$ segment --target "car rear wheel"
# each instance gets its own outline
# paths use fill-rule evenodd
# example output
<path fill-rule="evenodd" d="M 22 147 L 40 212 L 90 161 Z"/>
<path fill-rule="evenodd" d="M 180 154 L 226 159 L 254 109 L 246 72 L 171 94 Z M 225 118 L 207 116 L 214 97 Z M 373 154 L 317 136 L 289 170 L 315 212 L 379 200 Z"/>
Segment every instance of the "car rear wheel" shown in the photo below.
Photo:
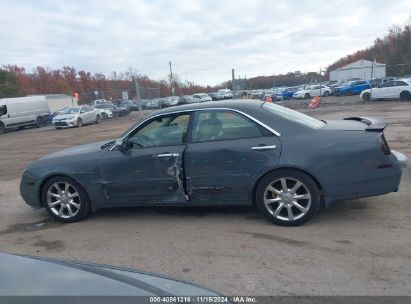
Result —
<path fill-rule="evenodd" d="M 329 91 L 325 91 L 324 94 L 325 98 L 326 97 L 329 95 Z"/>
<path fill-rule="evenodd" d="M 77 127 L 82 127 L 83 125 L 82 119 L 80 118 L 78 118 L 77 123 Z"/>
<path fill-rule="evenodd" d="M 100 115 L 96 115 L 95 125 L 96 124 L 98 124 L 100 120 Z"/>
<path fill-rule="evenodd" d="M 275 224 L 283 226 L 297 226 L 303 224 L 312 218 L 318 211 L 320 203 L 320 194 L 317 186 L 313 179 L 306 174 L 297 170 L 287 169 L 283 169 L 271 173 L 262 178 L 257 187 L 256 192 L 256 203 L 259 210 L 266 218 Z"/>
<path fill-rule="evenodd" d="M 362 96 L 363 101 L 366 102 L 370 101 L 370 93 L 364 93 Z"/>
<path fill-rule="evenodd" d="M 403 101 L 410 101 L 411 99 L 411 93 L 407 91 L 404 91 L 400 93 L 400 100 Z"/>
<path fill-rule="evenodd" d="M 310 98 L 310 94 L 308 93 L 306 93 L 305 96 L 306 99 Z"/>
<path fill-rule="evenodd" d="M 61 222 L 69 223 L 78 221 L 89 215 L 90 205 L 87 195 L 80 185 L 75 181 L 67 177 L 61 176 L 56 176 L 47 181 L 43 187 L 42 196 L 42 202 L 48 212 L 52 217 Z"/>

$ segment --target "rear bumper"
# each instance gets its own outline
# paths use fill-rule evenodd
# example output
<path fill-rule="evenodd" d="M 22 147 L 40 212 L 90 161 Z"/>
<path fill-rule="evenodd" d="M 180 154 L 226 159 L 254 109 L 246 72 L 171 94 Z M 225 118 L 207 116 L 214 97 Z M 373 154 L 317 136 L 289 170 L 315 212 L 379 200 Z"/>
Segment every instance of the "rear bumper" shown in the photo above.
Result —
<path fill-rule="evenodd" d="M 401 168 L 405 168 L 406 167 L 408 162 L 408 158 L 403 154 L 397 151 L 391 150 L 393 151 L 391 151 L 394 156 L 395 156 L 399 163 Z"/>

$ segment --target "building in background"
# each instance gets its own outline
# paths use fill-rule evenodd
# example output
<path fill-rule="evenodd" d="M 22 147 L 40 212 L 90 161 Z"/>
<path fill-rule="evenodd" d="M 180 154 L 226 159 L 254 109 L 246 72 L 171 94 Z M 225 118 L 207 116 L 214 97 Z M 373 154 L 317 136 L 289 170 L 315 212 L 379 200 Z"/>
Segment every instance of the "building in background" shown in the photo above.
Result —
<path fill-rule="evenodd" d="M 363 80 L 369 80 L 372 78 L 381 78 L 386 76 L 386 65 L 381 63 L 374 62 L 367 60 L 362 59 L 346 65 L 330 72 L 330 81 L 337 81 L 344 80 L 352 78 L 359 78 Z M 372 76 L 370 75 L 372 71 Z"/>

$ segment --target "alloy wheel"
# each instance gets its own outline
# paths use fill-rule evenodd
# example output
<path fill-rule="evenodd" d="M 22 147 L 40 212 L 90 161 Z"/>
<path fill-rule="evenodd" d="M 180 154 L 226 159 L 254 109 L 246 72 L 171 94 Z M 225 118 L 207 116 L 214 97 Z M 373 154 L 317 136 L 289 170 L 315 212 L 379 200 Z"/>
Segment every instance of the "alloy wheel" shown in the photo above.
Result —
<path fill-rule="evenodd" d="M 61 218 L 65 219 L 69 219 L 75 216 L 79 211 L 81 206 L 81 202 L 80 195 L 77 189 L 71 184 L 67 182 L 56 182 L 51 184 L 47 192 L 47 203 L 51 211 L 56 215 Z"/>
<path fill-rule="evenodd" d="M 310 192 L 305 184 L 296 178 L 286 177 L 282 177 L 275 180 L 267 186 L 264 195 L 264 205 L 268 212 L 275 218 L 282 221 L 290 222 L 295 221 L 305 216 L 310 209 L 312 200 Z"/>

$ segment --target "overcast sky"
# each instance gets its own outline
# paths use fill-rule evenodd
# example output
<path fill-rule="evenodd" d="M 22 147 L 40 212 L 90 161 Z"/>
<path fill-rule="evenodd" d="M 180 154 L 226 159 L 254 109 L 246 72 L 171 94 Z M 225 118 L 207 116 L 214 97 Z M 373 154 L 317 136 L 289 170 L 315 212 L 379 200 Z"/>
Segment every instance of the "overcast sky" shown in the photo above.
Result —
<path fill-rule="evenodd" d="M 0 0 L 0 64 L 15 64 L 26 67 L 29 71 L 36 65 L 58 68 L 67 65 L 93 72 L 109 73 L 114 70 L 123 71 L 130 67 L 155 79 L 164 78 L 168 73 L 168 62 L 172 60 L 174 72 L 184 79 L 189 79 L 201 84 L 217 84 L 230 78 L 232 67 L 242 77 L 277 74 L 300 70 L 304 72 L 317 71 L 343 56 L 371 45 L 375 38 L 383 36 L 392 24 L 403 25 L 411 15 L 411 0 L 388 0 L 361 1 L 339 0 L 296 1 L 211 0 L 195 1 L 117 0 L 25 1 Z"/>

